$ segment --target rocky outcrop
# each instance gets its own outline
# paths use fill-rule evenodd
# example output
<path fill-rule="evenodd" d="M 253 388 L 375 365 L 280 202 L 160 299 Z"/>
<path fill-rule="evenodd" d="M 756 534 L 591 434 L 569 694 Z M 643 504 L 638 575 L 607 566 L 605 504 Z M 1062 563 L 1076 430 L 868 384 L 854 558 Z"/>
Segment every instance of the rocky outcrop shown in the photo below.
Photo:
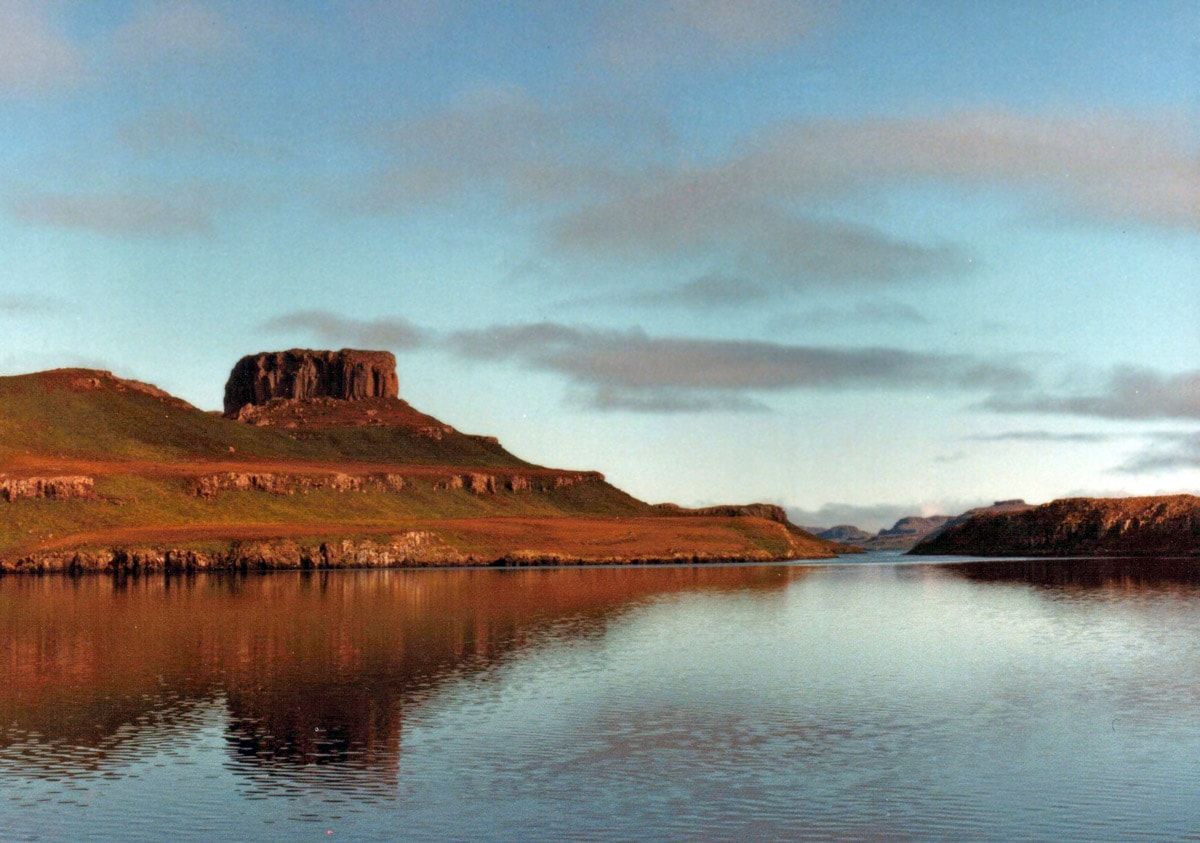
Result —
<path fill-rule="evenodd" d="M 409 488 L 421 481 L 400 474 L 390 473 L 363 475 L 336 473 L 320 475 L 265 472 L 224 472 L 196 478 L 192 493 L 197 497 L 209 499 L 224 491 L 259 492 L 277 495 L 305 494 L 316 491 L 355 492 L 374 491 L 395 492 Z M 468 472 L 435 477 L 433 487 L 439 490 L 465 489 L 479 495 L 509 492 L 553 491 L 583 483 L 603 483 L 604 475 L 598 472 L 582 472 L 539 475 Z"/>
<path fill-rule="evenodd" d="M 1105 499 L 1089 498 L 1066 499 L 1032 507 L 1014 502 L 1001 502 L 999 510 L 979 512 L 919 544 L 910 553 L 922 555 L 1027 556 L 1089 556 L 1200 555 L 1200 497 L 1189 495 Z"/>
<path fill-rule="evenodd" d="M 207 550 L 142 547 L 32 553 L 10 560 L 0 559 L 0 573 L 116 573 L 191 572 L 196 571 L 318 569 L 449 566 L 478 562 L 445 545 L 433 532 L 416 530 L 378 539 L 345 539 L 313 544 L 303 544 L 289 540 L 237 542 L 222 550 Z"/>
<path fill-rule="evenodd" d="M 493 474 L 477 472 L 469 472 L 441 477 L 434 482 L 434 488 L 441 490 L 466 489 L 476 494 L 494 494 L 501 490 L 515 492 L 544 491 L 552 491 L 570 487 L 583 483 L 603 483 L 605 478 L 601 472 L 558 473 L 546 475 L 506 474 Z"/>
<path fill-rule="evenodd" d="M 94 496 L 94 479 L 87 476 L 34 477 L 24 478 L 11 478 L 0 476 L 0 501 L 12 502 L 22 498 L 41 499 L 55 499 L 86 498 Z"/>
<path fill-rule="evenodd" d="M 578 555 L 519 550 L 493 555 L 467 554 L 444 543 L 433 531 L 414 530 L 378 539 L 338 539 L 311 545 L 287 539 L 236 542 L 219 550 L 141 546 L 88 550 L 42 551 L 11 558 L 0 557 L 0 574 L 116 574 L 187 573 L 210 571 L 307 570 L 481 566 L 521 567 L 529 566 L 644 564 L 692 564 L 777 561 L 812 556 L 790 542 L 780 550 L 747 549 L 737 553 L 705 551 L 676 551 L 659 554 Z"/>
<path fill-rule="evenodd" d="M 290 495 L 328 489 L 339 492 L 364 491 L 400 491 L 408 485 L 406 478 L 397 474 L 382 474 L 362 476 L 353 476 L 342 473 L 323 475 L 298 475 L 261 472 L 257 473 L 226 472 L 197 478 L 193 493 L 200 498 L 212 498 L 222 491 L 256 491 L 279 495 Z"/>
<path fill-rule="evenodd" d="M 339 351 L 293 349 L 286 351 L 261 353 L 244 357 L 234 366 L 225 388 L 224 409 L 226 417 L 235 418 L 245 405 L 260 406 L 274 399 L 303 400 L 326 398 L 349 401 L 376 398 L 398 398 L 398 384 L 395 357 L 390 352 L 343 349 Z"/>

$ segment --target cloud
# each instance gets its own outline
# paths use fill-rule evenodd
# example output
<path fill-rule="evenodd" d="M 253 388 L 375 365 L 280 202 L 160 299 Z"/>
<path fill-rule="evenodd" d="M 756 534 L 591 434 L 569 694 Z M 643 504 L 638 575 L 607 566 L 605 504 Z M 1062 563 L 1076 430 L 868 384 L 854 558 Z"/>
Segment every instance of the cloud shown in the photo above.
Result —
<path fill-rule="evenodd" d="M 1126 461 L 1118 470 L 1127 473 L 1140 473 L 1171 470 L 1200 468 L 1200 432 L 1161 432 L 1152 435 L 1153 443 Z"/>
<path fill-rule="evenodd" d="M 384 318 L 373 320 L 362 320 L 344 317 L 326 311 L 309 310 L 284 314 L 268 320 L 259 327 L 263 330 L 281 332 L 301 331 L 315 335 L 324 343 L 336 346 L 347 345 L 405 350 L 421 347 L 428 341 L 427 333 L 406 320 L 398 318 Z"/>
<path fill-rule="evenodd" d="M 640 331 L 603 331 L 543 322 L 458 332 L 447 338 L 447 347 L 466 358 L 482 360 L 511 359 L 530 369 L 557 372 L 590 392 L 592 406 L 603 409 L 679 410 L 744 409 L 759 405 L 756 394 L 802 389 L 1004 389 L 1028 384 L 1030 375 L 1017 367 L 982 362 L 968 356 L 921 353 L 883 347 L 854 349 L 788 345 L 768 342 L 651 337 Z"/>
<path fill-rule="evenodd" d="M 131 64 L 147 64 L 152 62 L 219 58 L 240 51 L 244 45 L 242 32 L 206 4 L 184 0 L 158 0 L 139 4 L 128 21 L 112 34 L 112 48 L 118 59 Z"/>
<path fill-rule="evenodd" d="M 700 263 L 710 275 L 747 278 L 782 288 L 799 289 L 815 285 L 878 284 L 900 280 L 961 274 L 971 268 L 969 259 L 951 246 L 919 244 L 893 238 L 867 226 L 812 217 L 782 208 L 746 186 L 703 175 L 678 178 L 590 206 L 560 218 L 550 228 L 549 239 L 554 251 L 603 261 L 630 260 L 650 264 Z"/>
<path fill-rule="evenodd" d="M 528 205 L 577 199 L 584 195 L 636 180 L 647 161 L 654 161 L 666 138 L 661 118 L 639 109 L 635 104 L 607 98 L 576 97 L 568 103 L 545 103 L 515 85 L 485 84 L 463 90 L 444 108 L 413 119 L 397 121 L 376 130 L 371 136 L 392 163 L 371 176 L 371 181 L 351 205 L 369 213 L 403 210 L 466 193 L 495 190 L 513 204 Z"/>
<path fill-rule="evenodd" d="M 991 442 L 1061 443 L 1100 443 L 1109 442 L 1118 437 L 1112 434 L 1092 432 L 1064 432 L 1040 430 L 1021 430 L 979 435 L 970 437 L 972 441 Z"/>
<path fill-rule="evenodd" d="M 1003 412 L 1073 415 L 1122 420 L 1177 419 L 1200 420 L 1200 369 L 1169 375 L 1141 368 L 1123 367 L 1113 371 L 1101 391 L 1081 394 L 1037 394 L 1023 397 L 1010 395 L 994 396 L 983 403 L 986 408 Z"/>
<path fill-rule="evenodd" d="M 131 194 L 68 194 L 44 193 L 28 195 L 13 202 L 10 209 L 18 219 L 29 224 L 84 230 L 109 236 L 162 238 L 211 233 L 213 229 L 213 203 L 211 198 L 199 190 L 185 190 L 171 197 Z"/>
<path fill-rule="evenodd" d="M 771 297 L 772 291 L 762 285 L 743 279 L 719 275 L 705 275 L 663 290 L 638 293 L 627 298 L 631 301 L 640 304 L 691 307 L 706 309 L 713 307 L 732 307 L 761 302 Z M 590 303 L 599 299 L 588 299 Z"/>
<path fill-rule="evenodd" d="M 848 307 L 820 306 L 810 308 L 790 317 L 788 321 L 802 326 L 823 325 L 874 324 L 891 324 L 930 325 L 930 320 L 918 309 L 899 302 L 882 299 L 874 299 L 866 301 L 860 301 Z"/>
<path fill-rule="evenodd" d="M 37 294 L 0 294 L 0 316 L 25 316 L 48 315 L 60 313 L 66 309 L 67 305 L 61 300 Z"/>
<path fill-rule="evenodd" d="M 50 17 L 51 6 L 29 0 L 3 0 L 0 4 L 0 94 L 37 94 L 74 85 L 83 79 L 83 59 L 76 45 L 60 32 Z"/>
<path fill-rule="evenodd" d="M 832 3 L 807 0 L 670 0 L 666 2 L 649 3 L 632 1 L 613 5 L 608 16 L 600 21 L 595 53 L 603 64 L 623 74 L 640 75 L 657 68 L 681 67 L 686 68 L 730 62 L 744 56 L 769 53 L 791 46 L 809 34 L 826 15 Z"/>
<path fill-rule="evenodd" d="M 876 188 L 882 183 L 907 183 L 916 180 L 966 187 L 1011 185 L 1057 201 L 1061 207 L 1110 219 L 1193 226 L 1200 222 L 1200 159 L 1186 117 L 1138 118 L 1111 113 L 1065 115 L 1023 114 L 997 110 L 978 110 L 923 117 L 809 121 L 782 128 L 757 143 L 723 170 L 722 177 L 735 183 L 790 195 L 839 194 Z"/>

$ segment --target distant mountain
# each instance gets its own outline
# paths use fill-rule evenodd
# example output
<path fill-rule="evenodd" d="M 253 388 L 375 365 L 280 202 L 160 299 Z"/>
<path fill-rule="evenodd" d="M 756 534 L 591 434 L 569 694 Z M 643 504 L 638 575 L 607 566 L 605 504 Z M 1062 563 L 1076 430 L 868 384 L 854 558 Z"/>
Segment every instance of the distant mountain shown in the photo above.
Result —
<path fill-rule="evenodd" d="M 1017 501 L 1002 502 L 995 507 L 972 511 L 913 548 L 911 553 L 921 555 L 1030 556 L 1077 556 L 1200 555 L 1200 497 L 1189 495 L 1105 499 L 1083 498 L 1064 499 L 1038 506 L 1029 506 Z"/>
<path fill-rule="evenodd" d="M 910 516 L 898 520 L 892 528 L 883 530 L 862 545 L 866 550 L 907 550 L 925 538 L 935 533 L 951 520 L 951 516 L 936 515 L 927 517 L 921 516 Z"/>
<path fill-rule="evenodd" d="M 826 529 L 822 529 L 814 534 L 819 538 L 840 543 L 859 545 L 871 538 L 871 534 L 857 527 L 850 525 L 840 525 Z"/>
<path fill-rule="evenodd" d="M 872 534 L 852 525 L 841 525 L 831 528 L 804 528 L 818 537 L 834 542 L 855 545 L 869 551 L 909 550 L 921 542 L 929 539 L 951 526 L 966 521 L 978 514 L 1015 511 L 1030 508 L 1023 500 L 996 501 L 992 506 L 975 508 L 957 516 L 938 515 L 928 516 L 908 516 L 900 519 L 891 527 Z"/>

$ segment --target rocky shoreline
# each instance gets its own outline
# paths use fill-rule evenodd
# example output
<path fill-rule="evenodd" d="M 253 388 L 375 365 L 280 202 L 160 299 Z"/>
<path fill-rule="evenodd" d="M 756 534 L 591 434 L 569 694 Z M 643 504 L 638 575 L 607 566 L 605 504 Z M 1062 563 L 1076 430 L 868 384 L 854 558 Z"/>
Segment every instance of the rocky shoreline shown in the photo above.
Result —
<path fill-rule="evenodd" d="M 176 573 L 407 568 L 579 566 L 586 565 L 759 563 L 783 561 L 796 558 L 795 553 L 771 553 L 760 549 L 739 554 L 682 552 L 663 555 L 613 555 L 590 557 L 519 550 L 496 555 L 466 554 L 443 543 L 432 531 L 411 531 L 382 540 L 345 539 L 309 544 L 290 540 L 235 542 L 223 549 L 168 548 L 149 546 L 92 550 L 41 551 L 0 560 L 0 575 Z"/>

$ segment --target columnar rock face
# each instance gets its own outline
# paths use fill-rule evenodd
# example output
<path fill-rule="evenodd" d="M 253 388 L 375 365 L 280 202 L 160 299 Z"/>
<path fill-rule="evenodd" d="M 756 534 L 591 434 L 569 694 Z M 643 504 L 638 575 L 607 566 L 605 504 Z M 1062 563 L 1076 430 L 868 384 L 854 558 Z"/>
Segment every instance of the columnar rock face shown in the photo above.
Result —
<path fill-rule="evenodd" d="M 243 357 L 234 367 L 225 388 L 224 407 L 226 416 L 233 417 L 246 405 L 262 405 L 273 399 L 309 400 L 320 398 L 351 400 L 398 397 L 398 381 L 395 357 L 390 352 L 343 349 L 339 351 L 291 349 L 287 351 L 262 353 Z"/>

